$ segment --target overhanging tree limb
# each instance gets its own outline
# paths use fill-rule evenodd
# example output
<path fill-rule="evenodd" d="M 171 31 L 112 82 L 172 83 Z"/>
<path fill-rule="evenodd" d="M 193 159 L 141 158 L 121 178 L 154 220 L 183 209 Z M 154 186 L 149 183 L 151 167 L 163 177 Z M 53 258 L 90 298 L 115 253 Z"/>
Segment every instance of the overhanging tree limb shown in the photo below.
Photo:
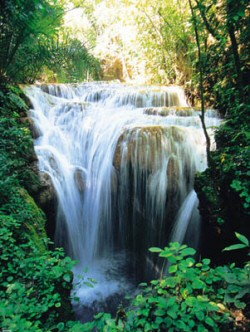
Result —
<path fill-rule="evenodd" d="M 202 126 L 206 140 L 206 149 L 208 166 L 212 165 L 211 164 L 211 160 L 210 147 L 211 143 L 210 140 L 205 123 L 205 104 L 204 89 L 203 80 L 204 82 L 203 76 L 204 72 L 202 71 L 204 70 L 203 65 L 202 58 L 201 47 L 198 29 L 196 16 L 195 13 L 191 0 L 189 0 L 189 4 L 192 16 L 192 20 L 195 32 L 195 37 L 198 50 L 198 60 L 199 76 L 199 80 L 201 99 L 201 113 L 200 117 L 202 125 Z"/>
<path fill-rule="evenodd" d="M 239 96 L 241 100 L 241 102 L 244 102 L 244 93 L 243 89 L 244 85 L 243 77 L 241 69 L 241 63 L 238 48 L 238 46 L 235 34 L 235 29 L 232 20 L 230 20 L 230 13 L 232 5 L 232 1 L 227 0 L 226 4 L 227 16 L 227 23 L 228 31 L 231 43 L 233 56 L 234 57 L 235 69 L 237 77 L 237 87 L 239 92 Z"/>
<path fill-rule="evenodd" d="M 206 16 L 206 14 L 203 9 L 200 2 L 197 0 L 195 0 L 197 7 L 198 8 L 204 23 L 206 28 L 211 35 L 216 39 L 219 41 L 220 41 L 220 38 L 215 29 L 214 30 L 212 26 L 209 22 Z"/>

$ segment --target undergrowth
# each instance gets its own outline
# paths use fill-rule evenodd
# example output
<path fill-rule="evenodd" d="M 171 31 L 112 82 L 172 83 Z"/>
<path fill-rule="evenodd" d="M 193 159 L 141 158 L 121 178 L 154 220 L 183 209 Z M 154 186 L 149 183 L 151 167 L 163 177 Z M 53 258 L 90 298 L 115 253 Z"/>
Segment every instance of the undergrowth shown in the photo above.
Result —
<path fill-rule="evenodd" d="M 158 332 L 169 331 L 167 332 L 194 331 L 200 332 L 217 331 L 247 331 L 250 326 L 249 321 L 244 315 L 244 311 L 249 303 L 250 275 L 250 262 L 246 263 L 243 268 L 238 268 L 234 264 L 212 268 L 210 259 L 203 259 L 198 262 L 193 258 L 195 250 L 179 243 L 170 243 L 169 247 L 161 248 L 150 248 L 151 252 L 159 253 L 159 256 L 165 258 L 168 263 L 164 275 L 159 279 L 153 280 L 148 284 L 144 283 L 140 285 L 142 289 L 126 310 L 122 307 L 118 310 L 116 318 L 112 318 L 109 313 L 99 313 L 93 322 L 87 323 L 76 331 L 94 331 L 113 332 L 117 331 Z M 237 234 L 241 243 L 226 249 L 231 250 L 245 248 L 249 248 L 249 242 L 244 236 Z M 239 311 L 244 322 L 238 320 Z"/>
<path fill-rule="evenodd" d="M 65 255 L 62 249 L 57 249 L 53 251 L 48 250 L 49 240 L 46 235 L 45 228 L 45 215 L 38 207 L 31 196 L 33 186 L 39 184 L 38 175 L 32 170 L 31 162 L 35 160 L 32 138 L 26 116 L 27 108 L 22 92 L 19 88 L 8 85 L 2 85 L 0 92 L 1 101 L 0 108 L 1 115 L 0 122 L 0 246 L 0 328 L 16 332 L 62 331 L 65 322 L 73 317 L 70 302 L 70 291 L 72 287 L 72 268 L 75 262 Z"/>

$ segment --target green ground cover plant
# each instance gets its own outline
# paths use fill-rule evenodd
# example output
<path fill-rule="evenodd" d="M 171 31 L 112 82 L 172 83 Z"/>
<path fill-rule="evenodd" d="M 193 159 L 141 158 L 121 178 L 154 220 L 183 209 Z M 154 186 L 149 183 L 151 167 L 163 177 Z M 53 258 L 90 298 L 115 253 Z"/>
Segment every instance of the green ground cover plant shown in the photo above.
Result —
<path fill-rule="evenodd" d="M 100 313 L 95 316 L 95 321 L 86 324 L 79 331 L 103 331 L 107 332 L 124 331 L 158 332 L 163 331 L 175 332 L 184 331 L 196 331 L 200 332 L 217 331 L 246 331 L 249 326 L 249 321 L 241 326 L 241 322 L 236 321 L 237 313 L 244 311 L 249 303 L 250 273 L 250 261 L 246 262 L 243 268 L 236 267 L 234 263 L 229 265 L 212 267 L 210 259 L 203 259 L 197 262 L 194 258 L 196 251 L 193 249 L 175 242 L 164 248 L 149 248 L 151 252 L 158 253 L 160 257 L 164 258 L 168 264 L 164 265 L 163 274 L 159 279 L 153 280 L 148 284 L 144 283 L 140 285 L 141 291 L 126 310 L 122 307 L 118 310 L 116 318 L 112 318 L 109 313 Z M 224 249 L 228 251 L 245 248 L 249 250 L 249 243 L 246 237 L 237 233 L 240 243 Z"/>
<path fill-rule="evenodd" d="M 35 157 L 32 138 L 28 122 L 24 121 L 27 116 L 27 107 L 21 90 L 17 86 L 3 85 L 0 92 L 1 100 L 0 110 L 1 114 L 0 123 L 0 235 L 0 328 L 18 332 L 24 332 L 55 331 L 60 330 L 60 326 L 72 318 L 72 313 L 70 301 L 70 294 L 73 279 L 72 268 L 75 262 L 65 255 L 63 249 L 56 249 L 52 251 L 48 249 L 52 244 L 46 235 L 45 226 L 46 220 L 45 215 L 32 198 L 33 188 L 39 186 L 39 177 L 32 169 L 31 164 Z"/>

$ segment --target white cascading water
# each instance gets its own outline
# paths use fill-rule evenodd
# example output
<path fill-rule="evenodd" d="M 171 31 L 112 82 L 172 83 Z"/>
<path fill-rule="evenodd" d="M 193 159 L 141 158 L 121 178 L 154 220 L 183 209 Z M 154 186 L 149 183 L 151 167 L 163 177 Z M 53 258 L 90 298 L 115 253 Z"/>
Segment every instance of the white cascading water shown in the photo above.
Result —
<path fill-rule="evenodd" d="M 183 90 L 178 87 L 131 87 L 120 84 L 100 82 L 75 85 L 41 85 L 26 87 L 26 93 L 33 105 L 29 115 L 34 121 L 39 136 L 35 141 L 35 148 L 39 161 L 39 170 L 50 175 L 58 197 L 58 207 L 56 233 L 56 241 L 65 247 L 71 257 L 78 260 L 79 264 L 75 269 L 75 282 L 79 281 L 77 275 L 87 266 L 89 270 L 88 274 L 97 280 L 97 284 L 93 289 L 82 285 L 76 291 L 84 305 L 91 305 L 95 302 L 105 301 L 109 296 L 120 292 L 128 286 L 126 275 L 135 276 L 136 280 L 142 280 L 152 276 L 157 263 L 149 254 L 147 249 L 151 246 L 165 246 L 171 239 L 175 241 L 197 242 L 199 237 L 197 198 L 193 190 L 194 173 L 206 169 L 205 140 L 197 112 L 188 109 Z M 211 111 L 206 121 L 208 127 L 216 126 L 220 122 Z"/>

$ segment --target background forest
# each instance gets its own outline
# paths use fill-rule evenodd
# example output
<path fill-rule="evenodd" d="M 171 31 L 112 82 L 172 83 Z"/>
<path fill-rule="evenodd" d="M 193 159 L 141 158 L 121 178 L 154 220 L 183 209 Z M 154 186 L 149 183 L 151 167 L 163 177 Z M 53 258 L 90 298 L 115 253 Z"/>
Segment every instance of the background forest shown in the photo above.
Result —
<path fill-rule="evenodd" d="M 1 254 L 0 291 L 0 328 L 13 331 L 154 331 L 249 331 L 249 304 L 250 268 L 248 260 L 250 231 L 249 222 L 249 210 L 250 204 L 249 181 L 250 172 L 249 161 L 249 100 L 250 8 L 248 0 L 161 0 L 157 1 L 139 0 L 74 0 L 2 0 L 0 6 L 0 177 L 0 250 Z M 70 300 L 73 261 L 65 255 L 62 249 L 56 249 L 46 234 L 47 226 L 41 195 L 44 189 L 38 177 L 29 120 L 27 114 L 29 103 L 21 89 L 21 85 L 39 82 L 63 83 L 114 79 L 133 84 L 183 85 L 190 103 L 205 111 L 205 107 L 216 107 L 225 120 L 216 133 L 217 150 L 213 152 L 208 151 L 209 166 L 205 172 L 197 175 L 195 185 L 200 201 L 204 232 L 199 262 L 194 260 L 192 249 L 175 244 L 163 249 L 155 248 L 150 249 L 173 263 L 169 276 L 142 286 L 141 292 L 128 308 L 118 308 L 115 319 L 109 314 L 99 313 L 94 322 L 83 324 L 73 321 Z M 221 252 L 228 245 L 228 250 Z"/>

